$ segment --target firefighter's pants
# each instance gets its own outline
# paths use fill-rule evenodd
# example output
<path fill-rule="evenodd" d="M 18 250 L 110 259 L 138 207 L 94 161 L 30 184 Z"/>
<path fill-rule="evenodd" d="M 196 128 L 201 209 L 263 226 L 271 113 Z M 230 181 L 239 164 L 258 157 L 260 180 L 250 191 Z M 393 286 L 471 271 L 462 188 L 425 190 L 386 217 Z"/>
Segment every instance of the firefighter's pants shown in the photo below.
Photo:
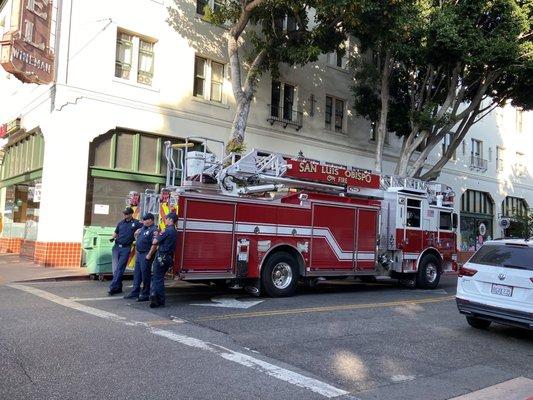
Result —
<path fill-rule="evenodd" d="M 139 296 L 147 299 L 150 294 L 151 274 L 151 267 L 152 261 L 146 259 L 147 252 L 141 252 L 137 251 L 136 254 L 134 272 L 133 287 L 131 295 L 135 296 Z M 141 289 L 141 282 L 142 284 L 142 292 Z"/>
<path fill-rule="evenodd" d="M 118 245 L 115 245 L 112 250 L 112 264 L 113 278 L 109 288 L 110 291 L 122 291 L 122 281 L 123 275 L 127 265 L 131 248 L 130 246 L 119 247 Z"/>
<path fill-rule="evenodd" d="M 170 254 L 162 255 L 158 253 L 152 265 L 152 275 L 150 295 L 154 297 L 158 304 L 165 305 L 165 299 L 164 278 L 166 273 L 172 265 L 173 256 Z"/>

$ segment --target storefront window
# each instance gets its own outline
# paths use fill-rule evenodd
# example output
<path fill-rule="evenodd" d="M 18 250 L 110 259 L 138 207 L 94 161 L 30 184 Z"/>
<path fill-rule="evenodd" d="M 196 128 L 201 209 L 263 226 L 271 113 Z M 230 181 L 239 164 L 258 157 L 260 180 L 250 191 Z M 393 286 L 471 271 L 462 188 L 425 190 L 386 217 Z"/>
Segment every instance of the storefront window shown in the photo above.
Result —
<path fill-rule="evenodd" d="M 20 238 L 27 240 L 36 240 L 39 220 L 39 182 L 35 182 L 28 184 L 14 185 L 6 188 L 6 199 L 2 223 L 2 233 L 3 237 Z"/>
<path fill-rule="evenodd" d="M 461 251 L 476 251 L 484 242 L 493 238 L 493 222 L 494 216 L 493 212 L 494 206 L 492 199 L 488 193 L 470 190 L 468 190 L 462 195 L 461 202 L 460 227 L 461 239 Z"/>

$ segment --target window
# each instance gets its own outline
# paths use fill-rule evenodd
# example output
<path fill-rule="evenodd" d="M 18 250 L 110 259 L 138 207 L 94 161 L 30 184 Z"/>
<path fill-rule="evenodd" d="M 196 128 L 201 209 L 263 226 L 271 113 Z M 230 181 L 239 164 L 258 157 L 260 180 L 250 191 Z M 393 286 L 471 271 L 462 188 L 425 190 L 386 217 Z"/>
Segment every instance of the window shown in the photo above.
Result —
<path fill-rule="evenodd" d="M 449 133 L 448 133 L 443 140 L 442 149 L 443 156 L 451 145 L 453 141 L 453 134 Z M 454 151 L 451 157 L 452 160 L 455 161 L 457 160 L 456 154 L 457 155 L 456 151 Z"/>
<path fill-rule="evenodd" d="M 476 139 L 472 139 L 471 144 L 471 153 L 470 168 L 478 171 L 485 172 L 487 169 L 487 164 L 488 166 L 487 160 L 483 158 L 483 142 Z"/>
<path fill-rule="evenodd" d="M 406 225 L 407 227 L 416 228 L 420 228 L 421 220 L 421 201 L 413 199 L 407 199 L 407 206 Z"/>
<path fill-rule="evenodd" d="M 452 214 L 448 212 L 440 212 L 440 216 L 439 229 L 442 230 L 452 230 Z"/>
<path fill-rule="evenodd" d="M 285 120 L 289 121 L 296 120 L 295 106 L 296 92 L 296 87 L 286 83 L 282 83 L 278 81 L 273 81 L 271 89 L 271 103 L 270 107 L 271 117 L 280 117 Z"/>
<path fill-rule="evenodd" d="M 274 20 L 274 25 L 276 29 L 281 32 L 293 32 L 298 30 L 298 26 L 297 21 L 294 14 L 284 14 L 280 13 Z"/>
<path fill-rule="evenodd" d="M 104 169 L 119 173 L 125 172 L 132 173 L 140 172 L 145 174 L 162 175 L 166 174 L 166 166 L 164 138 L 158 136 L 141 133 L 118 131 L 111 131 L 106 134 L 99 136 L 92 141 L 89 154 L 89 167 L 96 169 Z"/>
<path fill-rule="evenodd" d="M 533 250 L 529 246 L 506 244 L 486 244 L 475 254 L 469 262 L 484 265 L 511 268 L 515 268 L 523 270 L 533 270 Z"/>
<path fill-rule="evenodd" d="M 25 23 L 24 37 L 24 41 L 28 42 L 29 43 L 33 43 L 33 39 L 34 25 L 32 22 L 26 20 Z"/>
<path fill-rule="evenodd" d="M 328 65 L 333 66 L 339 68 L 346 69 L 348 64 L 348 53 L 347 49 L 348 47 L 348 43 L 343 43 L 336 51 L 327 54 L 327 61 Z"/>
<path fill-rule="evenodd" d="M 200 15 L 205 15 L 205 8 L 208 7 L 212 9 L 210 10 L 216 11 L 214 12 L 219 11 L 223 4 L 223 0 L 197 0 L 196 7 L 196 13 Z"/>
<path fill-rule="evenodd" d="M 507 196 L 502 202 L 502 215 L 507 217 L 518 216 L 526 216 L 528 213 L 528 208 L 529 208 L 527 203 L 524 199 L 510 196 Z"/>
<path fill-rule="evenodd" d="M 338 99 L 331 96 L 326 96 L 325 119 L 325 125 L 326 129 L 330 130 L 334 130 L 336 132 L 343 132 L 344 124 L 344 107 L 345 103 L 344 100 Z"/>
<path fill-rule="evenodd" d="M 151 41 L 122 31 L 118 31 L 117 36 L 116 50 L 115 77 L 128 80 L 135 80 L 139 83 L 151 86 L 154 72 L 154 49 L 155 41 Z"/>
<path fill-rule="evenodd" d="M 515 159 L 515 163 L 514 168 L 516 177 L 517 176 L 523 176 L 527 173 L 525 161 L 525 157 L 524 153 L 520 152 L 516 152 Z"/>
<path fill-rule="evenodd" d="M 482 141 L 474 139 L 472 139 L 472 145 L 471 152 L 472 156 L 480 158 L 482 158 L 483 154 L 483 152 Z"/>
<path fill-rule="evenodd" d="M 524 133 L 523 132 L 523 110 L 517 108 L 516 111 L 516 130 L 518 134 Z"/>
<path fill-rule="evenodd" d="M 193 94 L 196 97 L 215 102 L 223 103 L 224 68 L 224 64 L 219 63 L 202 57 L 196 56 L 195 61 L 194 81 Z"/>
<path fill-rule="evenodd" d="M 503 171 L 504 161 L 504 157 L 505 149 L 501 147 L 497 146 L 499 147 L 496 147 L 496 171 L 499 172 Z"/>
<path fill-rule="evenodd" d="M 130 79 L 130 73 L 132 62 L 132 36 L 125 33 L 119 32 L 117 36 L 116 57 L 116 63 L 115 76 L 121 78 L 126 79 Z"/>
<path fill-rule="evenodd" d="M 139 55 L 138 72 L 137 81 L 143 84 L 150 85 L 152 84 L 153 70 L 154 51 L 153 50 L 155 44 L 147 41 L 141 40 L 139 42 Z"/>

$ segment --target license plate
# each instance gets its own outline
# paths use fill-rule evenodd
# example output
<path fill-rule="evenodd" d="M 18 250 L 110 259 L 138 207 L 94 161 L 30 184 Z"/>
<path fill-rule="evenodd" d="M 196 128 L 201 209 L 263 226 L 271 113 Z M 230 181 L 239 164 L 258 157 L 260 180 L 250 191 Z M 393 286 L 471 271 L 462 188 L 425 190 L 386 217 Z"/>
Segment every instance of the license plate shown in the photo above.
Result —
<path fill-rule="evenodd" d="M 502 285 L 496 284 L 492 284 L 491 293 L 494 294 L 502 296 L 511 297 L 512 297 L 513 287 L 509 286 Z"/>

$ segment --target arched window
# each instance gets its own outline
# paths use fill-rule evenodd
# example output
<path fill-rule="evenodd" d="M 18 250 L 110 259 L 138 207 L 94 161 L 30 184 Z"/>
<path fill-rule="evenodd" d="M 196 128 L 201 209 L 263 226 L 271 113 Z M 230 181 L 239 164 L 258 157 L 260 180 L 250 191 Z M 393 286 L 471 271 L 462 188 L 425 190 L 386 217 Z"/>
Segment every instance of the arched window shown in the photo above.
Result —
<path fill-rule="evenodd" d="M 528 209 L 529 208 L 527 203 L 524 199 L 515 197 L 507 196 L 502 202 L 502 215 L 507 217 L 518 216 L 523 216 L 527 215 Z"/>

